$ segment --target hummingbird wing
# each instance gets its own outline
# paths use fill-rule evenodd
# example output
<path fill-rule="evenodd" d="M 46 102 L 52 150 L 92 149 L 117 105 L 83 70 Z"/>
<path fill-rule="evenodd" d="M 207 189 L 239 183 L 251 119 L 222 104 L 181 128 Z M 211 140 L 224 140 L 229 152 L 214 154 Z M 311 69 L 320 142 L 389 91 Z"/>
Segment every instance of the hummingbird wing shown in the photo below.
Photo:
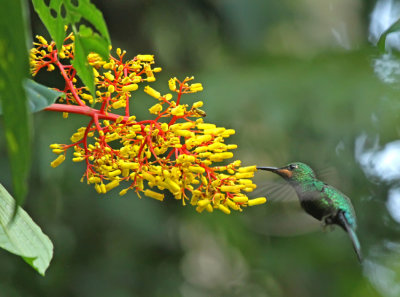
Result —
<path fill-rule="evenodd" d="M 298 199 L 296 194 L 292 187 L 288 183 L 284 181 L 276 181 L 266 182 L 264 181 L 260 183 L 257 183 L 257 188 L 249 195 L 255 197 L 263 196 L 268 198 L 267 199 L 272 202 L 294 202 L 298 203 Z"/>
<path fill-rule="evenodd" d="M 241 217 L 251 230 L 260 234 L 268 236 L 296 236 L 318 231 L 321 227 L 321 223 L 306 213 L 298 206 L 296 207 L 290 206 L 286 203 L 277 203 L 277 204 L 266 207 L 255 209 L 251 216 L 241 216 Z"/>
<path fill-rule="evenodd" d="M 268 203 L 268 207 L 264 207 L 256 209 L 252 212 L 252 216 L 242 216 L 245 222 L 251 229 L 260 234 L 270 236 L 292 236 L 304 234 L 316 231 L 321 228 L 321 224 L 302 210 L 297 195 L 291 186 L 287 182 L 282 180 L 282 182 L 278 181 L 267 182 L 263 181 L 249 196 L 255 197 L 259 196 L 263 196 L 267 197 Z"/>

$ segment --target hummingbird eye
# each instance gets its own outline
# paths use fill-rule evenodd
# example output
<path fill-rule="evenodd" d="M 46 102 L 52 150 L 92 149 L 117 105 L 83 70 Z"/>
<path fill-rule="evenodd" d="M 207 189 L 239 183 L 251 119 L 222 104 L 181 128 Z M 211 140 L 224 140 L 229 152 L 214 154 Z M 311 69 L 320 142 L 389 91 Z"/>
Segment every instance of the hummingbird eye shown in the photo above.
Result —
<path fill-rule="evenodd" d="M 298 165 L 294 164 L 290 164 L 289 167 L 290 170 L 293 170 L 298 168 Z"/>

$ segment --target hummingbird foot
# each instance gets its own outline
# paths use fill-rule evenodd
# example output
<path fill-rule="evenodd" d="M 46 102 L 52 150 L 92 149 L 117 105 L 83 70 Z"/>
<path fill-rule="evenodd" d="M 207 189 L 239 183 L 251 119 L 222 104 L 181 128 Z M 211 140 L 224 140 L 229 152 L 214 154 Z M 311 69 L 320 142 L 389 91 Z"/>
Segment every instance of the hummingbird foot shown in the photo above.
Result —
<path fill-rule="evenodd" d="M 331 215 L 327 215 L 325 216 L 321 219 L 322 223 L 323 231 L 326 232 L 329 227 L 329 231 L 333 231 L 334 229 L 334 225 L 333 225 L 334 223 L 332 219 L 332 217 Z"/>

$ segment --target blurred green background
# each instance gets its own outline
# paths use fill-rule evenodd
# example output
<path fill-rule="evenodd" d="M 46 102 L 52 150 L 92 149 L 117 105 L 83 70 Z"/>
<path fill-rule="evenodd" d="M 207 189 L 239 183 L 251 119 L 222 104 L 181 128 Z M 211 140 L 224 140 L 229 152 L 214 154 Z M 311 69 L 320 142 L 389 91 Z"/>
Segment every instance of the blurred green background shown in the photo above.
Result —
<path fill-rule="evenodd" d="M 88 120 L 72 114 L 67 121 L 60 114 L 41 112 L 34 115 L 32 126 L 34 138 L 29 194 L 24 208 L 51 238 L 55 246 L 54 259 L 45 277 L 41 277 L 19 258 L 0 250 L 0 296 L 94 296 L 98 297 L 167 296 L 199 297 L 206 296 L 242 296 L 351 297 L 400 296 L 400 214 L 400 200 L 397 185 L 400 174 L 400 149 L 392 150 L 393 155 L 384 155 L 388 142 L 398 149 L 400 96 L 397 79 L 385 84 L 378 66 L 386 61 L 393 66 L 396 60 L 384 60 L 368 41 L 370 17 L 376 1 L 322 1 L 313 0 L 281 1 L 177 0 L 103 1 L 93 1 L 104 14 L 114 47 L 126 49 L 130 58 L 140 53 L 155 53 L 157 65 L 164 67 L 153 87 L 166 92 L 168 77 L 193 76 L 204 85 L 205 91 L 189 98 L 190 103 L 200 99 L 205 102 L 206 121 L 237 130 L 229 142 L 239 144 L 235 157 L 247 165 L 282 166 L 292 161 L 307 162 L 328 181 L 351 197 L 359 219 L 358 233 L 366 259 L 362 266 L 358 263 L 347 235 L 340 229 L 323 231 L 320 224 L 301 213 L 297 200 L 283 199 L 268 185 L 278 180 L 271 174 L 262 171 L 255 174 L 260 189 L 254 195 L 267 195 L 269 203 L 227 216 L 219 212 L 198 214 L 191 205 L 184 207 L 172 200 L 162 203 L 152 199 L 140 199 L 132 192 L 120 198 L 116 191 L 101 197 L 91 187 L 79 182 L 85 166 L 67 161 L 54 170 L 48 165 L 55 157 L 47 146 L 52 143 L 66 143 L 73 132 Z M 133 104 L 137 117 L 143 119 L 154 102 L 145 95 L 138 95 Z M 0 158 L 0 180 L 7 188 L 11 184 L 7 159 Z M 38 17 L 31 12 L 32 34 L 48 36 Z M 50 86 L 60 84 L 51 75 L 41 75 L 38 80 Z M 7 156 L 3 138 L 0 147 L 1 156 Z"/>

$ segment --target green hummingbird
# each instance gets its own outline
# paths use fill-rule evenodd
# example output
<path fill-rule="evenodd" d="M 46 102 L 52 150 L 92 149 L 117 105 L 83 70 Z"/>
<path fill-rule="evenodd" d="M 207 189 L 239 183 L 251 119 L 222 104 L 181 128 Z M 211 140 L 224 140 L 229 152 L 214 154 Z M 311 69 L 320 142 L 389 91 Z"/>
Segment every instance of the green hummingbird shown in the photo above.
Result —
<path fill-rule="evenodd" d="M 357 236 L 355 232 L 357 227 L 355 211 L 349 198 L 344 194 L 335 188 L 317 179 L 313 170 L 306 164 L 299 162 L 295 162 L 281 168 L 271 167 L 257 167 L 258 170 L 265 170 L 273 172 L 279 175 L 287 181 L 294 189 L 300 201 L 301 207 L 310 215 L 328 225 L 336 224 L 343 228 L 348 234 L 352 242 L 355 251 L 360 262 L 362 261 L 361 247 Z"/>

